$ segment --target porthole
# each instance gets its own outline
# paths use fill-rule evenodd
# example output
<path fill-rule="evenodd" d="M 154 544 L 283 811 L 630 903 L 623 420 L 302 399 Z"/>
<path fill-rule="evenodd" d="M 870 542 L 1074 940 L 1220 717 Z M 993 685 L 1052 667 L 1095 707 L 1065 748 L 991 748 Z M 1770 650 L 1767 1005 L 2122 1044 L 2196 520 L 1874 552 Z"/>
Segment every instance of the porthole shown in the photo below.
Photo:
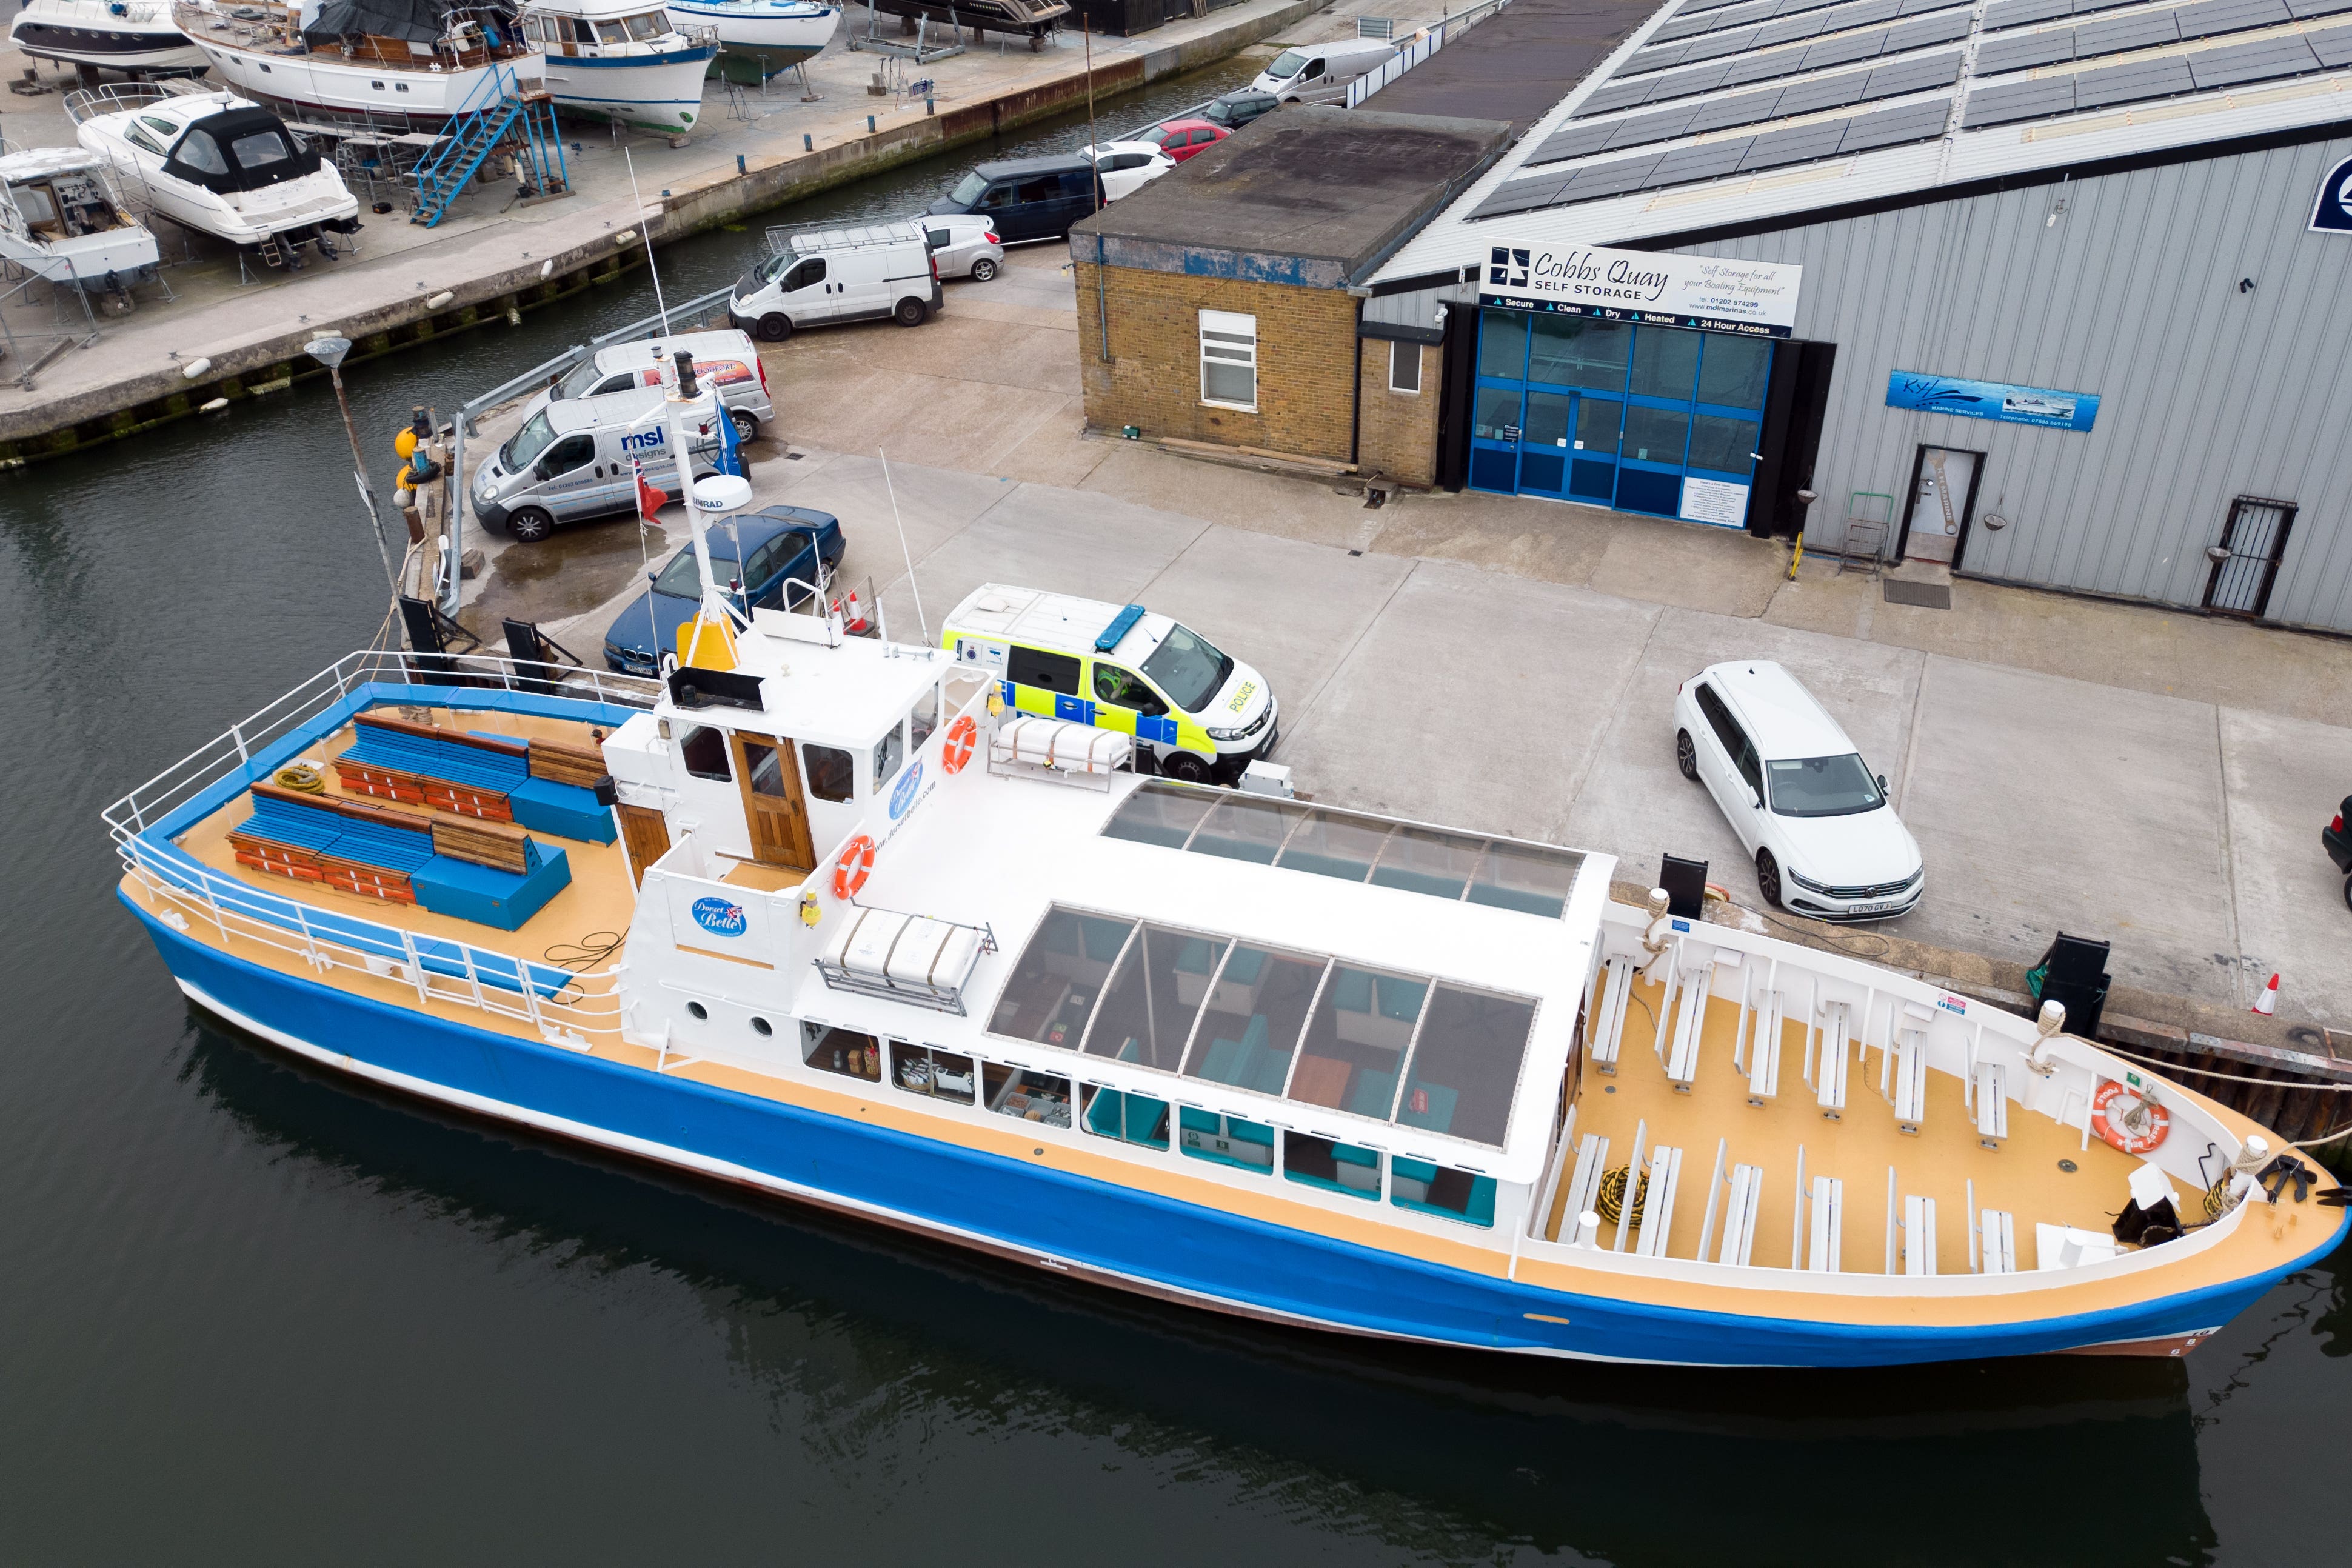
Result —
<path fill-rule="evenodd" d="M 395 86 L 395 91 L 401 93 L 405 93 L 411 90 L 407 83 L 397 83 Z"/>
<path fill-rule="evenodd" d="M 378 80 L 372 80 L 370 84 L 372 89 L 381 91 L 384 89 L 384 82 Z"/>
<path fill-rule="evenodd" d="M 701 1002 L 689 1000 L 687 1006 L 687 1009 L 691 1017 L 699 1021 L 707 1020 L 709 1016 L 707 1009 Z"/>
<path fill-rule="evenodd" d="M 754 1016 L 750 1019 L 752 1030 L 762 1038 L 772 1037 L 773 1030 L 770 1021 L 761 1017 Z"/>
<path fill-rule="evenodd" d="M 271 67 L 266 63 L 262 63 L 259 68 L 262 72 L 266 74 L 271 73 Z"/>

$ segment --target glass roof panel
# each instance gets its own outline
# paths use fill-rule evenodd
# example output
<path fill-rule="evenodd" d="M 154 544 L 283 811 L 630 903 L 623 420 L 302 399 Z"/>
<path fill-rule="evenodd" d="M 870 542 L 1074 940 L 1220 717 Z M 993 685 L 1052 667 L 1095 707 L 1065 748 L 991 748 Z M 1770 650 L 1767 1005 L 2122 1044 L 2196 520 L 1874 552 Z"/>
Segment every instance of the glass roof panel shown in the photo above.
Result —
<path fill-rule="evenodd" d="M 1291 1099 L 1383 1121 L 1389 1120 L 1397 1095 L 1399 1070 L 1429 988 L 1428 981 L 1334 962 L 1329 979 L 1309 1021 L 1290 1090 Z"/>
<path fill-rule="evenodd" d="M 1188 1076 L 1276 1095 L 1283 1094 L 1296 1045 L 1328 964 L 1324 958 L 1297 956 L 1244 944 L 1234 946 L 1202 1011 L 1184 1071 Z"/>
<path fill-rule="evenodd" d="M 1092 915 L 1055 907 L 1024 953 L 991 1018 L 990 1031 L 1012 1038 L 1076 1049 L 1104 982 L 1137 922 Z"/>
<path fill-rule="evenodd" d="M 1283 868 L 1305 871 L 1349 882 L 1361 883 L 1367 880 L 1392 829 L 1387 823 L 1318 810 L 1294 831 L 1276 863 Z"/>
<path fill-rule="evenodd" d="M 1561 916 L 1581 860 L 1572 853 L 1507 841 L 1491 842 L 1471 880 L 1467 894 L 1470 903 L 1511 909 L 1552 917 Z"/>
<path fill-rule="evenodd" d="M 1188 848 L 1198 852 L 1265 864 L 1273 862 L 1297 816 L 1303 814 L 1304 809 L 1268 800 L 1233 795 L 1221 800 L 1194 833 Z"/>
<path fill-rule="evenodd" d="M 1395 830 L 1370 880 L 1374 885 L 1402 889 L 1452 900 L 1459 900 L 1485 846 L 1483 840 L 1401 825 Z"/>
<path fill-rule="evenodd" d="M 1104 1056 L 1172 1071 L 1178 1069 L 1210 980 L 1229 945 L 1229 938 L 1207 936 L 1147 923 L 1127 948 L 1106 988 L 1083 1044 L 1086 1054 Z"/>
<path fill-rule="evenodd" d="M 1216 801 L 1213 796 L 1174 789 L 1165 786 L 1147 785 L 1128 798 L 1104 830 L 1105 836 L 1181 849 L 1195 826 Z"/>
<path fill-rule="evenodd" d="M 1503 1144 L 1522 1057 L 1534 1018 L 1534 1005 L 1522 999 L 1490 996 L 1446 984 L 1438 984 L 1415 1041 L 1395 1116 L 1396 1123 L 1498 1147 Z"/>

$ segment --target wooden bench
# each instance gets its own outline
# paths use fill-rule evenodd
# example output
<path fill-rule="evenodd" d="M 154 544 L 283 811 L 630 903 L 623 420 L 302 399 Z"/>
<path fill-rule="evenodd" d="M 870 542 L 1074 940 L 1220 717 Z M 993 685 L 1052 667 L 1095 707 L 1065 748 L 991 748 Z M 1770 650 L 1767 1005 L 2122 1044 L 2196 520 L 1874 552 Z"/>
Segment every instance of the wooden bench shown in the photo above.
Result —
<path fill-rule="evenodd" d="M 1909 1194 L 1903 1200 L 1903 1271 L 1909 1276 L 1933 1276 L 1937 1271 L 1936 1204 L 1932 1197 Z"/>
<path fill-rule="evenodd" d="M 1683 972 L 1675 1007 L 1671 1040 L 1662 1031 L 1659 1046 L 1661 1060 L 1669 1081 L 1676 1092 L 1690 1093 L 1695 1080 L 1711 989 L 1713 964 L 1703 963 Z"/>
<path fill-rule="evenodd" d="M 562 849 L 544 850 L 519 829 L 508 825 L 425 817 L 369 802 L 292 791 L 268 782 L 251 786 L 252 814 L 227 835 L 237 862 L 270 873 L 514 931 L 571 882 L 568 862 Z"/>
<path fill-rule="evenodd" d="M 1990 1274 L 2008 1274 L 2016 1272 L 2014 1222 L 2011 1213 L 1985 1207 L 1979 1214 L 1979 1237 L 1981 1251 L 1981 1271 Z"/>
<path fill-rule="evenodd" d="M 1813 1177 L 1808 1207 L 1809 1244 L 1805 1267 L 1807 1271 L 1839 1272 L 1841 1264 L 1843 1186 L 1841 1179 L 1822 1176 Z"/>
<path fill-rule="evenodd" d="M 1631 989 L 1637 966 L 1632 957 L 1620 956 L 1608 958 L 1601 981 L 1599 1006 L 1591 1036 L 1591 1061 L 1603 1073 L 1614 1075 L 1630 1005 Z"/>
<path fill-rule="evenodd" d="M 477 820 L 514 823 L 543 832 L 586 841 L 611 842 L 617 837 L 610 811 L 595 800 L 595 786 L 605 774 L 601 754 L 593 748 L 543 740 L 522 741 L 447 729 L 371 712 L 355 716 L 353 741 L 333 763 L 346 790 Z"/>

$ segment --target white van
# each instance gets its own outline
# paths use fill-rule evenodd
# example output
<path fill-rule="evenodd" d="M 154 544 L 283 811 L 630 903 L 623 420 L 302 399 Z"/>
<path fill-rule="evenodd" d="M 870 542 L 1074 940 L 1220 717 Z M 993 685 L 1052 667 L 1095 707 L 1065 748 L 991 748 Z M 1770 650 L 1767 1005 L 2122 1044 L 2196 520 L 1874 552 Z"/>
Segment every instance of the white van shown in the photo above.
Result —
<path fill-rule="evenodd" d="M 729 308 L 732 324 L 765 341 L 782 341 L 800 328 L 852 320 L 890 319 L 909 327 L 923 323 L 942 303 L 942 293 L 928 238 L 919 224 L 904 222 L 857 227 L 812 230 L 772 235 L 778 252 L 740 280 Z"/>
<path fill-rule="evenodd" d="M 999 681 L 1004 700 L 1018 710 L 1132 734 L 1163 775 L 1188 781 L 1234 782 L 1251 761 L 1270 756 L 1278 735 L 1278 708 L 1266 679 L 1173 619 L 1133 604 L 1122 606 L 995 583 L 975 590 L 947 617 L 942 643 L 961 664 Z"/>
<path fill-rule="evenodd" d="M 482 460 L 469 486 L 475 515 L 486 527 L 503 527 L 516 542 L 535 543 L 547 538 L 557 523 L 637 511 L 637 472 L 673 501 L 677 500 L 676 463 L 667 444 L 666 420 L 648 417 L 667 396 L 659 387 L 637 387 L 551 402 L 526 419 L 514 435 Z M 696 429 L 689 455 L 697 480 L 714 471 L 719 442 L 714 422 L 707 419 Z"/>
<path fill-rule="evenodd" d="M 1338 40 L 1325 45 L 1285 49 L 1252 84 L 1254 89 L 1271 94 L 1286 103 L 1345 103 L 1351 83 L 1385 64 L 1399 52 L 1394 43 L 1368 39 Z"/>
<path fill-rule="evenodd" d="M 716 388 L 729 409 L 740 440 L 756 440 L 761 426 L 773 418 L 773 411 L 758 350 L 746 331 L 730 329 L 690 332 L 608 345 L 593 352 L 526 404 L 523 416 L 526 423 L 552 402 L 611 393 L 635 387 L 662 385 L 674 370 L 674 355 L 680 350 L 691 353 L 701 385 Z"/>

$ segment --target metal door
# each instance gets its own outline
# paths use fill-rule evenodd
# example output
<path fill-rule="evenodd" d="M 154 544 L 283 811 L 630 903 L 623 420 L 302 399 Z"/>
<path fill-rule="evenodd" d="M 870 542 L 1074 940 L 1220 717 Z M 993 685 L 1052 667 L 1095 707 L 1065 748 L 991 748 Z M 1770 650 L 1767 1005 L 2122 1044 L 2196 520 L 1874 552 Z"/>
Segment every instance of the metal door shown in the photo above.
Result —
<path fill-rule="evenodd" d="M 2259 618 L 2264 614 L 2297 507 L 2295 503 L 2242 496 L 2233 501 L 2220 542 L 2206 552 L 2213 562 L 2202 605 L 2211 612 Z"/>
<path fill-rule="evenodd" d="M 1573 425 L 1573 394 L 1529 388 L 1526 394 L 1521 433 L 1517 486 L 1520 492 L 1556 497 L 1564 496 L 1568 481 L 1568 457 Z"/>
<path fill-rule="evenodd" d="M 1973 452 L 1929 446 L 1920 448 L 1916 482 L 1901 553 L 1906 559 L 1951 564 L 1972 497 L 1979 456 Z"/>
<path fill-rule="evenodd" d="M 1568 494 L 1574 499 L 1607 506 L 1612 505 L 1616 484 L 1617 461 L 1623 419 L 1622 400 L 1585 393 L 1579 396 Z"/>

